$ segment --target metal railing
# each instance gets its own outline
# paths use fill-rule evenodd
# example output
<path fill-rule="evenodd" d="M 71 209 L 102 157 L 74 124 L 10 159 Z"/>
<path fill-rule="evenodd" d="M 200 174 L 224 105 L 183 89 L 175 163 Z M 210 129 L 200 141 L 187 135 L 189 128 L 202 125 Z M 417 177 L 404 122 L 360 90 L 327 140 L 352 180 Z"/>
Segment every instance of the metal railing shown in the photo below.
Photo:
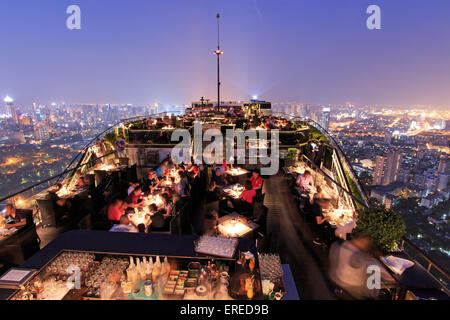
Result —
<path fill-rule="evenodd" d="M 348 195 L 355 201 L 359 203 L 361 205 L 366 208 L 368 208 L 365 203 L 352 194 L 352 192 L 343 186 L 332 177 L 328 175 L 325 171 L 304 155 L 302 155 L 302 161 L 306 162 L 312 168 L 317 170 L 328 179 L 334 183 L 337 187 Z"/>
<path fill-rule="evenodd" d="M 361 195 L 361 198 L 359 202 L 363 201 L 364 203 L 363 207 L 369 207 L 368 197 L 357 175 L 350 164 L 349 160 L 341 148 L 340 144 L 336 140 L 331 134 L 318 123 L 314 120 L 284 113 L 280 112 L 274 112 L 273 115 L 277 115 L 281 117 L 288 118 L 292 121 L 300 121 L 304 122 L 320 131 L 328 140 L 336 151 L 340 159 L 341 166 L 345 167 L 346 171 L 343 171 L 344 175 L 347 171 L 350 174 L 351 178 L 355 183 Z M 349 181 L 346 182 L 349 184 Z"/>
<path fill-rule="evenodd" d="M 82 150 L 75 155 L 65 169 L 60 173 L 52 176 L 19 191 L 8 195 L 0 199 L 0 203 L 7 201 L 16 203 L 20 201 L 20 202 L 32 197 L 38 193 L 58 182 L 67 178 L 67 176 L 74 173 L 75 171 L 84 166 L 82 163 L 83 159 L 89 148 L 93 146 L 98 139 L 100 139 L 120 125 L 122 124 L 149 118 L 161 117 L 167 115 L 169 112 L 156 113 L 158 114 L 132 117 L 119 120 L 101 132 L 88 142 Z M 74 163 L 78 160 L 77 164 L 73 167 Z M 94 161 L 102 157 L 92 160 Z"/>
<path fill-rule="evenodd" d="M 444 290 L 446 294 L 450 296 L 450 288 L 449 290 L 450 281 L 449 274 L 434 261 L 429 257 L 420 249 L 416 246 L 407 238 L 403 237 L 402 241 L 401 246 L 404 252 L 405 252 L 412 258 L 422 265 L 427 271 L 430 274 L 442 285 Z"/>

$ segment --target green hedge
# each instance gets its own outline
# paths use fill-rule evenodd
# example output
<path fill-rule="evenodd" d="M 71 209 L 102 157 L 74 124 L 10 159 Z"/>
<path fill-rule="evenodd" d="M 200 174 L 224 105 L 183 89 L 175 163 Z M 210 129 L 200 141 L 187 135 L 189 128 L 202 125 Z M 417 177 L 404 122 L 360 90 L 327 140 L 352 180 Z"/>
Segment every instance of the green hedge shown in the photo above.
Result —
<path fill-rule="evenodd" d="M 359 212 L 357 226 L 353 231 L 353 235 L 364 234 L 370 236 L 373 240 L 376 248 L 386 254 L 387 253 L 393 251 L 406 233 L 406 226 L 404 220 L 399 214 L 392 210 L 388 210 L 382 207 L 377 207 L 373 208 L 365 209 Z"/>

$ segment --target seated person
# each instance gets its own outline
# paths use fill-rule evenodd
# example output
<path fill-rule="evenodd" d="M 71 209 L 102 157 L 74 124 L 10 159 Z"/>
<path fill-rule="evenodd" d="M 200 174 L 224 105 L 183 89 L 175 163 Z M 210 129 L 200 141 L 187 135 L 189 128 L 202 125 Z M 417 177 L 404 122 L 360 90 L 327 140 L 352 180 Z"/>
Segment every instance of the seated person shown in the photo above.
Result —
<path fill-rule="evenodd" d="M 263 181 L 262 177 L 260 175 L 258 170 L 254 170 L 252 173 L 252 178 L 251 176 L 250 180 L 252 184 L 252 188 L 255 190 L 257 190 L 261 191 L 262 187 Z"/>
<path fill-rule="evenodd" d="M 138 229 L 132 224 L 131 223 L 129 217 L 126 215 L 122 215 L 120 218 L 119 224 L 116 224 L 108 231 L 113 232 L 122 232 L 137 233 L 138 231 Z"/>
<path fill-rule="evenodd" d="M 161 195 L 164 205 L 164 210 L 163 208 L 164 213 L 163 213 L 165 217 L 167 217 L 171 216 L 173 207 L 173 203 L 170 196 L 166 193 L 165 193 Z"/>
<path fill-rule="evenodd" d="M 325 194 L 322 188 L 323 187 L 318 186 L 316 189 L 317 192 L 315 193 L 313 197 L 310 201 L 311 205 L 316 205 L 320 207 L 322 209 L 327 209 L 329 208 L 331 199 Z"/>
<path fill-rule="evenodd" d="M 120 217 L 124 214 L 124 203 L 123 201 L 119 199 L 115 199 L 108 207 L 107 216 L 108 216 L 108 220 L 113 221 L 120 221 Z"/>
<path fill-rule="evenodd" d="M 161 182 L 158 178 L 156 172 L 155 172 L 151 170 L 148 172 L 148 176 L 145 182 L 145 184 L 150 190 L 152 192 L 158 187 Z"/>
<path fill-rule="evenodd" d="M 245 189 L 241 194 L 239 198 L 246 202 L 253 205 L 254 199 L 256 196 L 256 190 L 254 189 L 253 188 L 252 182 L 249 180 L 247 180 L 245 184 Z"/>
<path fill-rule="evenodd" d="M 299 174 L 296 180 L 296 185 L 297 185 L 296 189 L 300 194 L 304 193 L 308 193 L 312 186 L 313 188 L 314 186 L 314 182 L 313 178 L 311 174 L 307 169 L 303 174 Z"/>
<path fill-rule="evenodd" d="M 216 173 L 218 169 L 221 171 L 221 175 L 224 176 L 226 175 L 226 167 L 216 164 L 215 163 L 214 172 Z"/>
<path fill-rule="evenodd" d="M 149 210 L 150 208 L 150 212 L 154 213 L 151 219 L 151 224 L 149 228 L 150 232 L 152 230 L 158 230 L 165 229 L 165 227 L 167 227 L 168 222 L 172 212 L 173 205 L 171 201 L 170 202 L 169 197 L 167 194 L 163 194 L 162 197 L 164 203 L 164 207 L 158 211 L 158 210 L 155 204 L 150 205 Z"/>
<path fill-rule="evenodd" d="M 291 126 L 291 122 L 290 122 L 285 119 L 284 118 L 282 125 L 282 130 L 284 130 L 288 131 L 292 129 Z"/>
<path fill-rule="evenodd" d="M 193 164 L 189 164 L 186 169 L 187 172 L 191 173 L 191 176 L 194 177 L 198 174 L 199 170 L 199 167 L 197 165 Z"/>
<path fill-rule="evenodd" d="M 256 190 L 254 189 L 250 180 L 247 180 L 245 184 L 245 189 L 241 194 L 239 198 L 240 199 L 232 199 L 232 203 L 235 209 L 238 213 L 249 212 L 253 213 L 253 206 L 254 200 L 256 196 Z"/>
<path fill-rule="evenodd" d="M 5 210 L 6 210 L 4 216 L 5 229 L 18 228 L 23 227 L 27 224 L 27 220 L 25 215 L 20 211 L 17 211 L 15 207 L 11 204 L 7 204 Z"/>
<path fill-rule="evenodd" d="M 67 199 L 60 198 L 57 193 L 58 193 L 58 191 L 62 189 L 62 185 L 61 183 L 57 183 L 50 189 L 49 190 L 49 196 L 52 201 L 53 201 L 55 212 L 56 218 L 59 219 L 65 215 L 67 215 L 69 210 Z"/>
<path fill-rule="evenodd" d="M 327 221 L 330 220 L 330 216 L 324 214 L 322 209 L 328 208 L 329 203 L 329 199 L 326 198 L 322 191 L 321 187 L 318 187 L 317 190 L 318 191 L 314 196 L 312 200 L 312 206 L 311 208 L 313 216 L 313 222 L 315 225 L 315 232 L 317 236 L 313 239 L 313 243 L 317 245 L 330 245 L 331 241 L 331 235 L 332 233 L 328 224 L 323 224 Z"/>
<path fill-rule="evenodd" d="M 228 165 L 226 160 L 224 159 L 221 167 L 226 171 L 227 170 L 232 166 L 230 165 Z"/>
<path fill-rule="evenodd" d="M 227 185 L 227 181 L 223 175 L 222 172 L 222 168 L 216 168 L 215 173 L 213 177 L 213 179 L 216 185 L 216 188 L 221 189 L 222 189 Z"/>
<path fill-rule="evenodd" d="M 256 191 L 256 201 L 260 202 L 264 201 L 262 199 L 262 194 L 263 180 L 258 170 L 254 170 L 252 173 L 252 178 L 251 176 L 250 180 L 252 184 L 252 188 Z"/>
<path fill-rule="evenodd" d="M 177 192 L 181 197 L 185 197 L 189 195 L 189 181 L 185 173 L 185 172 L 180 170 L 178 174 L 179 174 L 180 178 L 180 182 L 176 185 Z"/>
<path fill-rule="evenodd" d="M 127 191 L 127 195 L 129 195 L 133 192 L 135 188 L 139 186 L 139 183 L 132 183 L 128 189 Z"/>
<path fill-rule="evenodd" d="M 142 187 L 138 186 L 128 195 L 128 196 L 126 200 L 128 207 L 135 208 L 143 207 L 142 206 L 142 202 L 141 204 L 142 196 Z"/>
<path fill-rule="evenodd" d="M 156 170 L 156 174 L 158 179 L 161 179 L 164 175 L 166 168 L 167 170 L 168 164 L 168 160 L 164 160 Z"/>

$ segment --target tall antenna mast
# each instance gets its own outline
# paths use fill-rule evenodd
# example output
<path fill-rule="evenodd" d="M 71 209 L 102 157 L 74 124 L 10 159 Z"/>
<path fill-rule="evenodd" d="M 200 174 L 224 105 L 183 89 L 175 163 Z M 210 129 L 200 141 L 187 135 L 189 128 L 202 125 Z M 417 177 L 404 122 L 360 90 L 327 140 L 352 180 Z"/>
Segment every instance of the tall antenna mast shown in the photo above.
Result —
<path fill-rule="evenodd" d="M 220 50 L 220 14 L 218 13 L 216 17 L 217 17 L 217 50 L 213 53 L 217 55 L 217 106 L 218 112 L 220 109 L 220 88 L 221 84 L 220 79 L 220 57 L 223 53 L 224 52 Z"/>

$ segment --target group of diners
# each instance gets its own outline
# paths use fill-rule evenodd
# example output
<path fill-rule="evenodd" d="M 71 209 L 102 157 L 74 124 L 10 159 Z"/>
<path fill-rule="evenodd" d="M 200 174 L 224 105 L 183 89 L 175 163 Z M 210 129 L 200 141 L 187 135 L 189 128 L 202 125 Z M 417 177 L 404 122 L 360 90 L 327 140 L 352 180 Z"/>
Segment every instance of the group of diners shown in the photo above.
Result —
<path fill-rule="evenodd" d="M 237 198 L 229 196 L 225 191 L 228 188 L 232 188 L 235 184 L 235 179 L 227 174 L 227 171 L 232 167 L 224 161 L 222 165 L 217 164 L 213 167 L 212 174 L 212 178 L 208 187 L 206 198 L 206 202 L 208 203 L 219 200 L 221 209 L 226 212 L 236 212 L 247 216 L 252 215 L 255 202 L 262 202 L 262 195 L 263 179 L 260 175 L 259 170 L 252 170 L 250 178 L 245 180 L 244 189 Z"/>
<path fill-rule="evenodd" d="M 142 182 L 135 182 L 131 183 L 128 189 L 126 198 L 115 198 L 109 205 L 107 211 L 108 220 L 115 224 L 110 231 L 144 232 L 161 231 L 166 230 L 171 219 L 188 200 L 190 196 L 191 188 L 191 184 L 193 180 L 199 172 L 199 167 L 194 164 L 176 164 L 165 158 L 155 170 L 149 170 L 147 177 Z M 132 218 L 136 212 L 141 212 L 145 219 L 142 219 L 137 224 Z"/>
<path fill-rule="evenodd" d="M 330 209 L 331 199 L 324 191 L 322 186 L 316 185 L 311 171 L 305 170 L 303 174 L 298 174 L 296 179 L 294 188 L 300 202 L 300 208 L 305 216 L 305 221 L 311 225 L 314 233 L 313 243 L 317 245 L 322 245 L 329 246 L 335 238 L 334 233 L 329 223 L 324 223 L 328 221 L 332 218 L 325 213 L 325 210 Z"/>

